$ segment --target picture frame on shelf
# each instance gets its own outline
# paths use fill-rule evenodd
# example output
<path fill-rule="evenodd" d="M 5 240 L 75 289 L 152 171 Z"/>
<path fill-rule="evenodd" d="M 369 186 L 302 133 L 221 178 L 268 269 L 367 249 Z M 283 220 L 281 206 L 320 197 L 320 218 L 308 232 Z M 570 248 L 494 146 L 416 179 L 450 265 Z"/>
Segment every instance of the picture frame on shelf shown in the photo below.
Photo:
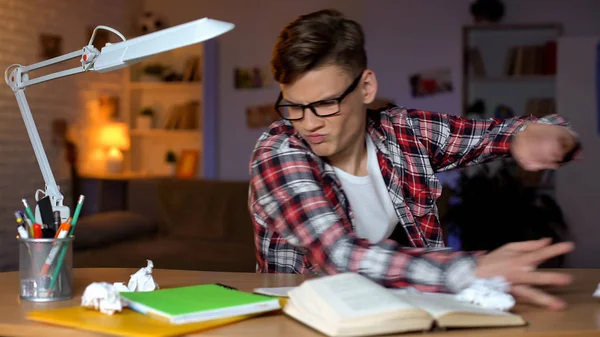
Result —
<path fill-rule="evenodd" d="M 450 68 L 436 68 L 409 75 L 409 80 L 412 97 L 425 97 L 443 93 L 449 93 L 453 91 L 452 77 Z"/>
<path fill-rule="evenodd" d="M 192 149 L 187 149 L 182 151 L 177 161 L 177 167 L 176 174 L 177 178 L 184 179 L 190 179 L 196 177 L 197 168 L 199 156 L 199 151 Z"/>
<path fill-rule="evenodd" d="M 236 67 L 234 70 L 234 83 L 235 89 L 254 89 L 267 88 L 272 85 L 272 80 L 268 73 L 270 73 L 267 67 Z"/>

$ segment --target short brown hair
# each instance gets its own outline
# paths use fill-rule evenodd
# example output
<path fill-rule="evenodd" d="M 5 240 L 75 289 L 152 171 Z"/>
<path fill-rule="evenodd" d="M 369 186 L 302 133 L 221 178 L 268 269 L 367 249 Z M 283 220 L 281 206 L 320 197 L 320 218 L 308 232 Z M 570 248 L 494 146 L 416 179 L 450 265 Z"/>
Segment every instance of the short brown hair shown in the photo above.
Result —
<path fill-rule="evenodd" d="M 364 33 L 362 27 L 356 22 L 347 18 L 340 12 L 334 9 L 326 9 L 300 16 L 287 25 L 281 32 L 273 50 L 271 65 L 273 75 L 275 80 L 282 84 L 290 84 L 296 77 L 321 66 L 329 64 L 335 64 L 348 71 L 351 76 L 357 76 L 366 68 L 367 60 L 364 44 Z"/>

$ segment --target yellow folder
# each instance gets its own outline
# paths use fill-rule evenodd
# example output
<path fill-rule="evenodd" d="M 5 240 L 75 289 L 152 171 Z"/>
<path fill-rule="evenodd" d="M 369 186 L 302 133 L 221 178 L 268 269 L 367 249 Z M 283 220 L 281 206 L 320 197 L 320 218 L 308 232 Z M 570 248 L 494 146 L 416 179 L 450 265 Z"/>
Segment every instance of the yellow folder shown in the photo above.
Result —
<path fill-rule="evenodd" d="M 255 314 L 219 319 L 204 322 L 174 325 L 136 312 L 125 307 L 122 312 L 117 312 L 112 315 L 108 315 L 95 310 L 85 308 L 80 306 L 73 307 L 31 311 L 27 315 L 27 319 L 35 321 L 69 327 L 77 329 L 92 331 L 120 336 L 143 337 L 164 337 L 177 336 L 218 327 L 247 319 L 262 314 Z"/>

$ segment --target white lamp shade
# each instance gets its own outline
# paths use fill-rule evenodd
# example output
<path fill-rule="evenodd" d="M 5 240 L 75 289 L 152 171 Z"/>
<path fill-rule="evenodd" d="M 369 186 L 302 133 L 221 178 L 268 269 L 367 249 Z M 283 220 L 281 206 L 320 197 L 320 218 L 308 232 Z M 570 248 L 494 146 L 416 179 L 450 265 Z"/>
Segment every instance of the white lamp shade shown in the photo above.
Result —
<path fill-rule="evenodd" d="M 211 39 L 231 30 L 236 26 L 232 23 L 206 18 L 196 20 L 182 24 L 121 42 L 110 44 L 102 48 L 101 53 L 94 64 L 94 70 L 101 73 L 116 70 L 130 65 L 156 54 L 202 42 Z"/>

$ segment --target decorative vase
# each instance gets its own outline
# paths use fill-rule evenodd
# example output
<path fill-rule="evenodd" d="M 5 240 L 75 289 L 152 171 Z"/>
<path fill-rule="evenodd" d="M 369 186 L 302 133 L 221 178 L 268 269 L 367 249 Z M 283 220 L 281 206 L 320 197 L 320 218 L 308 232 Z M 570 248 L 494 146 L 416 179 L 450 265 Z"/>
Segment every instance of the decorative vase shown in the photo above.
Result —
<path fill-rule="evenodd" d="M 167 168 L 166 172 L 168 176 L 170 176 L 172 177 L 176 175 L 176 163 L 167 162 L 166 164 Z"/>
<path fill-rule="evenodd" d="M 152 116 L 142 115 L 141 115 L 137 117 L 136 122 L 136 128 L 140 130 L 147 130 L 152 128 Z"/>

